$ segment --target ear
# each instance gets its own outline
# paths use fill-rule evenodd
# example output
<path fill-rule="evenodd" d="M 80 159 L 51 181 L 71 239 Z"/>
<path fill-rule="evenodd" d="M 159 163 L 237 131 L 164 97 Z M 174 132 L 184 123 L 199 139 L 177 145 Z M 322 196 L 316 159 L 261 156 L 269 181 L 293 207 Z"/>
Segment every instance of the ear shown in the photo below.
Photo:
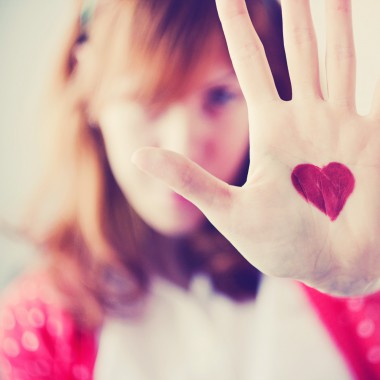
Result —
<path fill-rule="evenodd" d="M 78 62 L 78 56 L 81 46 L 85 44 L 88 40 L 88 32 L 89 26 L 92 20 L 97 4 L 97 0 L 83 0 L 79 18 L 79 32 L 74 44 L 72 48 L 72 51 L 70 55 L 69 68 L 70 66 L 70 72 L 74 71 L 76 66 Z"/>
<path fill-rule="evenodd" d="M 78 63 L 83 55 L 83 50 L 87 44 L 88 38 L 88 37 L 87 33 L 83 30 L 79 30 L 79 34 L 74 43 L 74 44 L 71 49 L 68 65 L 69 65 L 69 72 L 72 73 L 76 70 Z"/>

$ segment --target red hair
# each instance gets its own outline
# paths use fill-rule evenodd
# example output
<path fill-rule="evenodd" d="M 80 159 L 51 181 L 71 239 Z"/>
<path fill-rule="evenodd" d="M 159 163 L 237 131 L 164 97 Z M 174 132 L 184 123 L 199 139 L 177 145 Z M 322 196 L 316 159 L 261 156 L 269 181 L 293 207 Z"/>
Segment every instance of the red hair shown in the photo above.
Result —
<path fill-rule="evenodd" d="M 257 270 L 247 263 L 222 235 L 206 222 L 202 229 L 190 236 L 175 240 L 161 236 L 147 226 L 129 205 L 117 184 L 108 163 L 103 140 L 99 129 L 91 127 L 91 93 L 101 94 L 109 77 L 129 65 L 141 76 L 141 96 L 154 101 L 158 94 L 162 101 L 168 102 L 181 91 L 196 70 L 201 69 L 203 57 L 212 44 L 225 44 L 213 0 L 113 0 L 102 3 L 97 7 L 89 32 L 89 42 L 95 45 L 94 69 L 84 74 L 77 70 L 72 59 L 80 32 L 77 21 L 73 22 L 72 30 L 68 33 L 55 68 L 51 90 L 46 100 L 48 114 L 49 136 L 48 143 L 55 158 L 49 158 L 51 169 L 28 218 L 28 223 L 39 226 L 38 232 L 32 231 L 48 255 L 50 272 L 55 283 L 66 297 L 67 305 L 81 323 L 93 325 L 99 323 L 105 313 L 130 315 L 140 308 L 153 277 L 159 274 L 180 286 L 187 287 L 195 273 L 203 273 L 209 276 L 216 289 L 239 301 L 255 296 L 259 277 Z M 270 7 L 258 0 L 248 4 L 252 20 L 263 40 L 280 94 L 284 98 L 289 98 L 289 84 L 282 41 L 280 13 L 277 4 Z M 56 205 L 44 223 L 40 223 L 46 205 Z M 247 168 L 245 164 L 235 184 L 243 184 Z M 128 45 L 128 55 L 125 50 L 127 33 L 134 43 Z M 172 251 L 166 248 L 174 243 L 176 248 Z"/>

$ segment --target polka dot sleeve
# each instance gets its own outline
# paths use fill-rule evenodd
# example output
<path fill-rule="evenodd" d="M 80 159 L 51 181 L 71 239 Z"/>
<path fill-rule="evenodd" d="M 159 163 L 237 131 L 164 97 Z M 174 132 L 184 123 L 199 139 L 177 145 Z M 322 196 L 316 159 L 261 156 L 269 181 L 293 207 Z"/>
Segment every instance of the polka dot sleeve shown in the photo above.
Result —
<path fill-rule="evenodd" d="M 85 331 L 78 329 L 69 314 L 57 307 L 54 303 L 53 294 L 42 278 L 32 278 L 28 277 L 21 280 L 10 289 L 2 301 L 2 306 L 0 310 L 0 367 L 2 380 L 93 380 L 93 370 L 96 357 L 95 335 L 93 331 Z"/>
<path fill-rule="evenodd" d="M 363 380 L 376 380 L 380 379 L 380 292 L 366 297 L 344 298 L 335 298 L 319 292 L 304 285 L 304 289 L 321 320 L 344 357 L 355 375 L 354 379 Z"/>

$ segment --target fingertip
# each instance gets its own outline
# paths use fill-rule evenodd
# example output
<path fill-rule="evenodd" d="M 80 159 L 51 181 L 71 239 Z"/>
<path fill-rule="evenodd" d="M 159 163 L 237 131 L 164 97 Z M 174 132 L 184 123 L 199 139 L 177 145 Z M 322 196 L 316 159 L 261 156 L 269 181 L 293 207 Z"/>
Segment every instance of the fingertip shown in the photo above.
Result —
<path fill-rule="evenodd" d="M 131 158 L 131 162 L 135 165 L 140 169 L 146 171 L 150 171 L 150 169 L 152 169 L 159 158 L 158 155 L 158 148 L 146 147 L 139 149 L 132 154 Z"/>
<path fill-rule="evenodd" d="M 137 166 L 140 166 L 140 163 L 142 159 L 144 156 L 144 154 L 141 155 L 141 151 L 147 148 L 143 148 L 134 152 L 131 157 L 131 162 Z"/>

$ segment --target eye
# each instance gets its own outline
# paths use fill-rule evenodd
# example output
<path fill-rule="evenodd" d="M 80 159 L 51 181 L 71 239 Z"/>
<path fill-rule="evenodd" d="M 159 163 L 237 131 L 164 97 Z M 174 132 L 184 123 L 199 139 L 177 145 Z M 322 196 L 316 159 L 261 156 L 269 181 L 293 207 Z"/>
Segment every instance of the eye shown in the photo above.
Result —
<path fill-rule="evenodd" d="M 236 92 L 232 91 L 226 86 L 217 86 L 219 87 L 214 87 L 208 90 L 206 93 L 204 105 L 205 109 L 210 112 L 214 112 L 217 111 L 228 104 L 236 98 L 237 96 Z"/>

